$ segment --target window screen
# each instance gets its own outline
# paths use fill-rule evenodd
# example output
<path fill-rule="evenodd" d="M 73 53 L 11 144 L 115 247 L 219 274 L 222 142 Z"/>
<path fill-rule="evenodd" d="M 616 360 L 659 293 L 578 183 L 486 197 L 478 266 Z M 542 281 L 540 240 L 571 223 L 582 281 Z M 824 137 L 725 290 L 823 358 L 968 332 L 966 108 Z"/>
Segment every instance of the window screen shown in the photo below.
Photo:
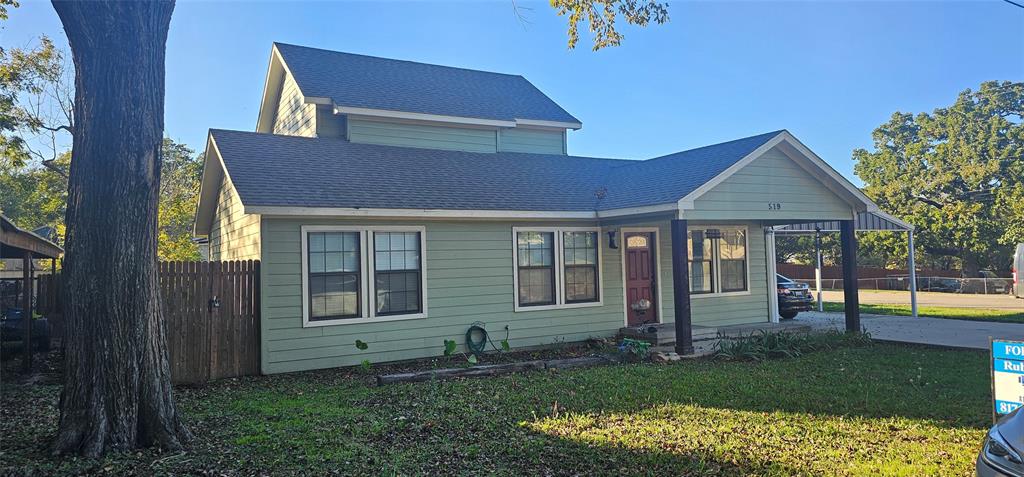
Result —
<path fill-rule="evenodd" d="M 714 292 L 714 263 L 713 244 L 711 239 L 707 238 L 703 230 L 689 230 L 688 235 L 688 255 L 690 274 L 690 290 L 692 294 L 710 293 Z"/>
<path fill-rule="evenodd" d="M 719 245 L 719 256 L 721 271 L 721 292 L 747 291 L 746 258 L 746 239 L 744 230 L 724 230 Z"/>
<path fill-rule="evenodd" d="M 376 315 L 410 314 L 422 311 L 420 232 L 374 232 L 374 270 L 376 297 Z"/>
<path fill-rule="evenodd" d="M 554 244 L 554 232 L 517 232 L 517 252 L 519 305 L 524 306 L 549 305 L 555 303 Z"/>
<path fill-rule="evenodd" d="M 324 232 L 308 234 L 308 272 L 310 320 L 319 320 L 360 317 L 360 234 L 356 232 Z"/>
<path fill-rule="evenodd" d="M 564 291 L 566 303 L 574 303 L 598 301 L 598 269 L 597 256 L 598 238 L 596 232 L 563 232 L 564 275 Z"/>

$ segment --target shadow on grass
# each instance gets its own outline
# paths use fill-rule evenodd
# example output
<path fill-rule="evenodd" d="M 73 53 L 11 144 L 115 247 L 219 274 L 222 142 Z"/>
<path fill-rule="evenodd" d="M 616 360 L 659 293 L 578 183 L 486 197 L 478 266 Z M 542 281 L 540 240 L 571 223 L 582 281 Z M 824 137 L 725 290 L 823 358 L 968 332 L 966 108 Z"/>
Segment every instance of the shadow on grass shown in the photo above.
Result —
<path fill-rule="evenodd" d="M 58 386 L 4 386 L 0 395 L 0 470 L 35 469 L 40 473 L 154 473 L 298 474 L 479 473 L 522 474 L 788 474 L 809 472 L 802 462 L 815 459 L 858 462 L 873 458 L 861 453 L 907 455 L 921 450 L 920 459 L 965 465 L 989 418 L 988 358 L 984 353 L 882 345 L 815 353 L 799 358 L 757 363 L 687 362 L 671 365 L 612 366 L 561 372 L 538 372 L 488 379 L 372 387 L 370 378 L 346 369 L 229 380 L 197 388 L 178 388 L 178 400 L 197 439 L 189 453 L 170 457 L 153 451 L 112 456 L 100 461 L 50 459 L 45 448 L 55 428 Z M 824 446 L 826 453 L 806 454 Z"/>

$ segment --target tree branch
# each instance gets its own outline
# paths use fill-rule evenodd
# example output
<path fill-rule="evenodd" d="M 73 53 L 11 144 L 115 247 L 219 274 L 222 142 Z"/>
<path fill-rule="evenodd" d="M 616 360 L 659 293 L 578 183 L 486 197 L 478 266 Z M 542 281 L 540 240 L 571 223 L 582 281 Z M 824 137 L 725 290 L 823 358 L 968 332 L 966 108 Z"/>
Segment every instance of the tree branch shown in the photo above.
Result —
<path fill-rule="evenodd" d="M 943 208 L 946 204 L 930 199 L 926 198 L 922 196 L 915 196 L 914 199 L 927 205 L 929 205 L 939 209 Z"/>

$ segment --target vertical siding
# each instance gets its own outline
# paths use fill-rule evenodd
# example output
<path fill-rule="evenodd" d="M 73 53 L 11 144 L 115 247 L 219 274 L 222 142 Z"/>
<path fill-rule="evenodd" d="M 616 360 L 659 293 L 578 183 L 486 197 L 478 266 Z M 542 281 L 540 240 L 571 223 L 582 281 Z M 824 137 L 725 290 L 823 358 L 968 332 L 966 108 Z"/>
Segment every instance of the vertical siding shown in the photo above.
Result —
<path fill-rule="evenodd" d="M 694 202 L 695 210 L 685 212 L 686 217 L 692 219 L 726 220 L 733 219 L 797 220 L 832 220 L 852 218 L 852 206 L 844 201 L 817 179 L 778 150 L 772 149 L 718 185 Z M 769 209 L 769 203 L 782 205 L 777 209 Z"/>
<path fill-rule="evenodd" d="M 553 131 L 534 129 L 511 128 L 499 130 L 499 150 L 509 152 L 539 153 L 548 154 L 565 154 L 564 131 Z"/>
<path fill-rule="evenodd" d="M 274 134 L 314 137 L 316 133 L 316 105 L 304 103 L 303 96 L 292 76 L 286 73 L 281 92 L 279 104 L 276 113 L 273 128 Z"/>
<path fill-rule="evenodd" d="M 354 119 L 349 118 L 348 130 L 350 142 L 422 148 L 479 152 L 497 152 L 497 134 L 495 130 L 423 125 Z"/>
<path fill-rule="evenodd" d="M 607 236 L 601 236 L 602 258 L 603 305 L 594 307 L 514 312 L 512 227 L 532 225 L 527 223 L 473 222 L 410 222 L 333 219 L 306 220 L 265 218 L 262 223 L 263 231 L 262 370 L 271 373 L 359 364 L 363 360 L 379 362 L 443 355 L 444 339 L 455 340 L 463 348 L 465 330 L 473 323 L 482 320 L 497 345 L 505 336 L 504 326 L 509 326 L 509 341 L 514 348 L 613 336 L 624 323 L 621 284 L 621 261 L 617 250 L 607 249 Z M 300 226 L 305 225 L 382 225 L 386 224 L 424 225 L 426 229 L 427 318 L 387 322 L 338 325 L 302 328 Z M 357 339 L 370 344 L 366 351 L 358 350 L 354 345 Z"/>
<path fill-rule="evenodd" d="M 261 250 L 260 233 L 260 215 L 244 214 L 242 205 L 234 189 L 227 180 L 223 178 L 218 198 L 217 208 L 209 237 L 209 248 L 210 260 L 228 260 L 259 259 Z"/>

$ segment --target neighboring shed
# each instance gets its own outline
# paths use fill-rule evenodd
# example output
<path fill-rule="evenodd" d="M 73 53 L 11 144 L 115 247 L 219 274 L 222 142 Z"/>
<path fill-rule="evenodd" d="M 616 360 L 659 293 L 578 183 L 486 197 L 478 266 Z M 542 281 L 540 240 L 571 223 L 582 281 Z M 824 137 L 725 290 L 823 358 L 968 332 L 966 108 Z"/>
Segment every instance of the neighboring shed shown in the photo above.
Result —
<path fill-rule="evenodd" d="M 6 216 L 0 215 L 0 259 L 24 259 L 24 283 L 22 296 L 23 300 L 22 310 L 23 338 L 23 370 L 28 371 L 31 367 L 31 345 L 33 289 L 31 284 L 33 275 L 32 264 L 32 259 L 57 259 L 64 253 L 62 248 L 32 232 L 19 228 Z"/>

